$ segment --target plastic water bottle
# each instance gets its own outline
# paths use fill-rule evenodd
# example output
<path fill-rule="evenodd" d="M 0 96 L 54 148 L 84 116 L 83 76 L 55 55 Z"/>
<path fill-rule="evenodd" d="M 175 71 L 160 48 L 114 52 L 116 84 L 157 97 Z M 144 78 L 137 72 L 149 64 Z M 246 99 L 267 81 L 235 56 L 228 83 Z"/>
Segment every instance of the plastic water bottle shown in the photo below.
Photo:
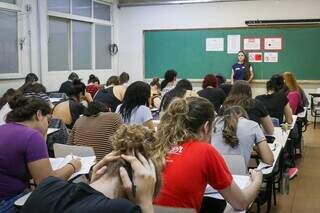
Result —
<path fill-rule="evenodd" d="M 288 171 L 285 171 L 282 176 L 281 183 L 280 191 L 282 193 L 280 194 L 287 195 L 289 194 L 289 180 L 290 182 L 289 178 Z"/>

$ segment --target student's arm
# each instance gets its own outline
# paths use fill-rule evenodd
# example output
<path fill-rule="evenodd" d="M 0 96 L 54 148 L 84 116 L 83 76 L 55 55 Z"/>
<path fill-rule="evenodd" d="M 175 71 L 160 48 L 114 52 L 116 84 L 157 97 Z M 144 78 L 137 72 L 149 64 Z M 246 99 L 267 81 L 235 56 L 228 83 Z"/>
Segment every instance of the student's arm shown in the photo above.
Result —
<path fill-rule="evenodd" d="M 267 164 L 272 165 L 274 161 L 274 157 L 272 152 L 266 140 L 262 141 L 256 145 L 256 150 L 259 154 L 263 162 Z"/>
<path fill-rule="evenodd" d="M 37 160 L 29 163 L 27 165 L 31 175 L 34 180 L 36 184 L 38 184 L 44 179 L 50 176 L 52 176 L 60 178 L 66 180 L 74 173 L 80 170 L 81 166 L 81 162 L 80 159 L 74 159 L 69 162 L 72 164 L 68 164 L 60 169 L 53 171 L 50 162 L 48 158 L 44 158 L 44 159 Z"/>
<path fill-rule="evenodd" d="M 253 80 L 254 74 L 252 66 L 251 65 L 249 69 L 250 73 L 250 76 L 248 80 L 248 82 L 251 82 Z"/>
<path fill-rule="evenodd" d="M 271 135 L 273 135 L 274 129 L 274 127 L 271 119 L 269 115 L 266 116 L 261 118 L 260 121 L 263 128 L 266 134 Z"/>
<path fill-rule="evenodd" d="M 228 187 L 224 189 L 218 191 L 227 202 L 235 209 L 240 210 L 244 210 L 254 201 L 258 194 L 262 181 L 262 173 L 254 170 L 249 170 L 252 182 L 251 184 L 242 190 L 240 189 L 234 181 L 232 181 L 232 184 Z"/>
<path fill-rule="evenodd" d="M 85 93 L 84 100 L 88 103 L 92 102 L 93 100 L 93 99 L 90 93 L 86 92 Z"/>
<path fill-rule="evenodd" d="M 234 77 L 233 79 L 234 75 L 234 70 L 232 68 L 231 76 L 230 81 L 231 79 L 231 84 L 235 83 L 234 82 Z"/>
<path fill-rule="evenodd" d="M 284 111 L 285 119 L 288 124 L 292 124 L 293 120 L 292 113 L 292 111 L 288 102 L 284 108 Z"/>

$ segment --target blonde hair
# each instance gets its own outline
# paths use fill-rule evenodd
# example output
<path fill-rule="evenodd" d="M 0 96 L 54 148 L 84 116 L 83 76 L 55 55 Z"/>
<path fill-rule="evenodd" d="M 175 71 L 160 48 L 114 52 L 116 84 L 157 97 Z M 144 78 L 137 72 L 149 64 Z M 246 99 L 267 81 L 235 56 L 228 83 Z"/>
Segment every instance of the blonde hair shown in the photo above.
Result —
<path fill-rule="evenodd" d="M 142 125 L 132 125 L 130 126 L 122 125 L 110 139 L 114 151 L 120 151 L 120 154 L 135 154 L 138 152 L 142 154 L 147 160 L 151 159 L 155 165 L 157 178 L 155 187 L 154 196 L 158 194 L 161 184 L 161 172 L 163 165 L 164 159 L 164 155 L 159 155 L 159 152 L 157 150 L 157 141 L 153 131 L 146 127 Z M 107 167 L 105 173 L 109 176 L 115 176 L 119 175 L 119 168 L 122 167 L 131 169 L 131 167 L 127 162 L 122 159 L 118 159 L 120 160 L 110 162 Z"/>
<path fill-rule="evenodd" d="M 189 97 L 187 98 L 177 98 L 173 100 L 161 118 L 160 123 L 158 127 L 157 136 L 160 152 L 166 154 L 173 146 L 182 144 L 187 139 L 195 138 L 199 138 L 198 129 L 208 121 L 211 128 L 214 117 L 214 108 L 212 104 L 206 99 L 198 97 Z"/>
<path fill-rule="evenodd" d="M 283 77 L 285 81 L 286 86 L 288 87 L 289 91 L 300 91 L 300 87 L 297 82 L 294 76 L 291 72 L 284 72 L 283 75 Z"/>

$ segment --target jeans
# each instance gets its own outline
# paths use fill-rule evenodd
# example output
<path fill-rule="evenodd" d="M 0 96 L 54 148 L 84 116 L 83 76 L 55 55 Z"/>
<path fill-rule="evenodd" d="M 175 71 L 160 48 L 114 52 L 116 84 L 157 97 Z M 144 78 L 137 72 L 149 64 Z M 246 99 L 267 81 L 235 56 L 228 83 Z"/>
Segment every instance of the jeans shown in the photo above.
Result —
<path fill-rule="evenodd" d="M 15 201 L 19 199 L 21 197 L 28 193 L 29 192 L 24 192 L 20 194 L 13 197 L 9 198 L 5 200 L 0 201 L 0 213 L 16 213 L 16 210 L 14 206 Z"/>

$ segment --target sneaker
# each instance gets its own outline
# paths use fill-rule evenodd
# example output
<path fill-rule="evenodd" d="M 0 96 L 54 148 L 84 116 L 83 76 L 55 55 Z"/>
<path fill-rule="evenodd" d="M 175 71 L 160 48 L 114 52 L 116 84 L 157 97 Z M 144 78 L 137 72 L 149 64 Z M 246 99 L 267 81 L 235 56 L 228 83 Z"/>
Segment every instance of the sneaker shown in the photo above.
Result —
<path fill-rule="evenodd" d="M 296 167 L 292 168 L 289 168 L 288 171 L 289 179 L 291 179 L 295 177 L 298 172 L 298 168 L 294 168 Z"/>

